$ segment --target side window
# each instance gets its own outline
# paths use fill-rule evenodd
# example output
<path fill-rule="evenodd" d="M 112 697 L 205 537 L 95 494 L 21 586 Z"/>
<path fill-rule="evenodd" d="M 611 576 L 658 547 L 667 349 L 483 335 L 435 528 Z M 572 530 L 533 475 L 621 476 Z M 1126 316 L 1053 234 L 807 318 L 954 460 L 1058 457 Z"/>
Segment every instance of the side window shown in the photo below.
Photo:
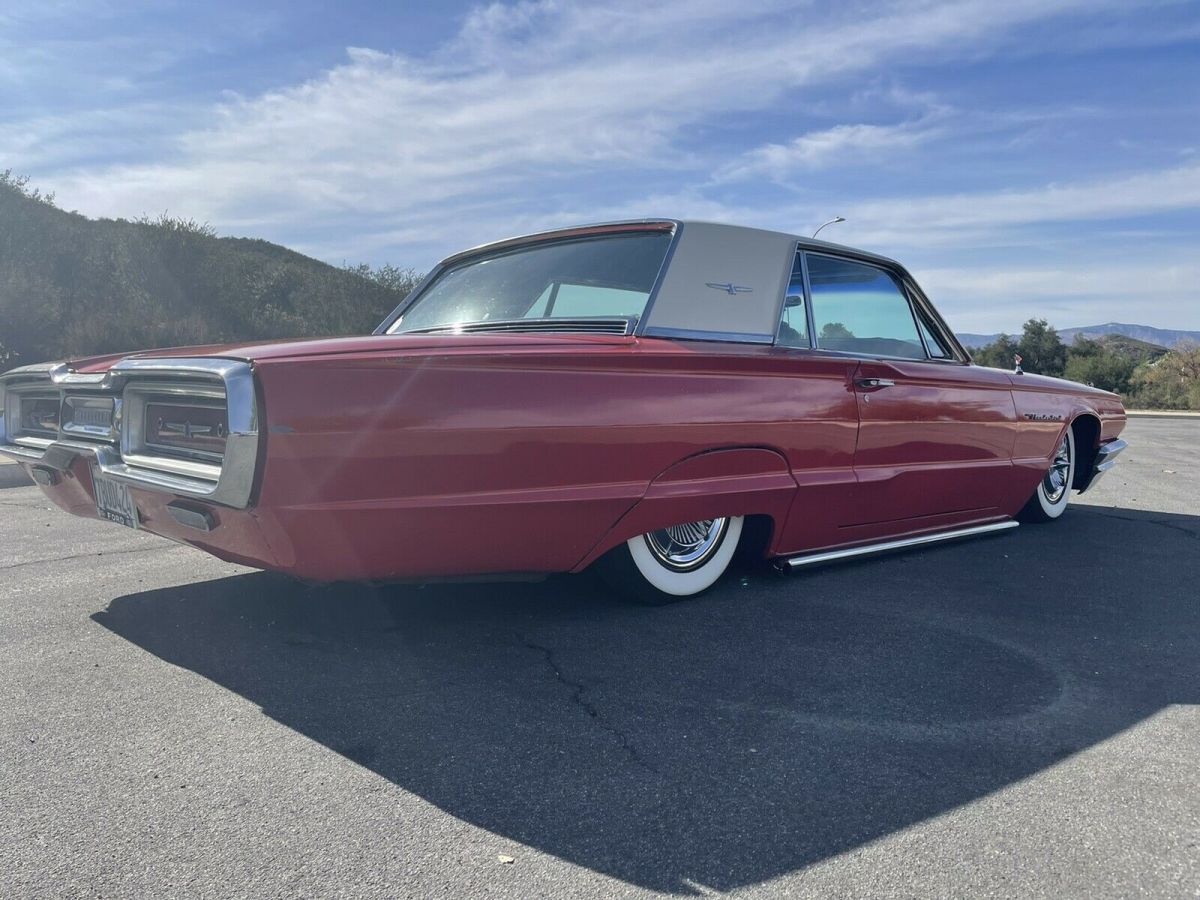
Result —
<path fill-rule="evenodd" d="M 809 254 L 807 260 L 812 296 L 816 346 L 822 349 L 915 359 L 927 359 L 907 297 L 900 286 L 890 274 L 877 267 L 828 256 Z"/>
<path fill-rule="evenodd" d="M 919 326 L 930 356 L 935 359 L 954 359 L 953 355 L 922 312 L 918 308 L 917 317 Z"/>
<path fill-rule="evenodd" d="M 808 349 L 810 345 L 808 334 L 807 314 L 805 304 L 802 261 L 801 255 L 797 253 L 786 294 L 778 333 L 777 346 Z"/>

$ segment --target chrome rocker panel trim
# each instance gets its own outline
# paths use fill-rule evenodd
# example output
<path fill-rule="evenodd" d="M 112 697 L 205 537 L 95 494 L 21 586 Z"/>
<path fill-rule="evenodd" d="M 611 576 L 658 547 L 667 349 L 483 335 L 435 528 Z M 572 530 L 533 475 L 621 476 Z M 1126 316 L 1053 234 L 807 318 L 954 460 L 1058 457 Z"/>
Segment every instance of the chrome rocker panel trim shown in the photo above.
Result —
<path fill-rule="evenodd" d="M 229 429 L 224 457 L 220 467 L 147 456 L 141 450 L 141 439 L 126 426 L 121 429 L 120 439 L 121 452 L 109 444 L 60 438 L 40 448 L 11 443 L 7 437 L 5 417 L 0 415 L 0 452 L 19 462 L 35 465 L 45 471 L 67 471 L 79 456 L 89 457 L 102 475 L 134 487 L 197 499 L 237 508 L 246 508 L 251 500 L 259 446 L 259 432 L 257 403 L 251 365 L 241 361 L 210 358 L 180 358 L 176 359 L 133 359 L 120 361 L 107 372 L 97 375 L 73 373 L 63 364 L 23 367 L 6 374 L 3 380 L 7 385 L 28 387 L 31 381 L 43 382 L 47 377 L 55 387 L 102 391 L 123 399 L 125 388 L 147 378 L 165 379 L 184 387 L 190 382 L 200 386 L 216 382 L 224 385 Z"/>
<path fill-rule="evenodd" d="M 812 565 L 819 565 L 849 559 L 869 556 L 898 551 L 923 545 L 1000 532 L 1018 527 L 1020 523 L 1014 520 L 998 522 L 871 544 L 850 548 L 787 557 L 779 561 L 779 565 L 786 570 Z"/>

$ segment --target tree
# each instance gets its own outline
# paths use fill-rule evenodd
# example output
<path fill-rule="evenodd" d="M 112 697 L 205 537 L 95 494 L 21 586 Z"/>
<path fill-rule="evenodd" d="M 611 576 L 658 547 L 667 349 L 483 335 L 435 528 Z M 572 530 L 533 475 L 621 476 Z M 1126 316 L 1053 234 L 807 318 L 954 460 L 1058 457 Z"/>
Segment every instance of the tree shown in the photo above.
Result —
<path fill-rule="evenodd" d="M 1067 379 L 1123 394 L 1128 393 L 1133 375 L 1139 360 L 1133 356 L 1114 351 L 1101 342 L 1088 339 L 1079 334 L 1068 350 L 1068 360 L 1063 374 Z"/>
<path fill-rule="evenodd" d="M 844 339 L 854 338 L 854 334 L 842 322 L 828 322 L 823 327 L 818 338 L 825 340 Z"/>
<path fill-rule="evenodd" d="M 1138 367 L 1131 381 L 1131 393 L 1127 404 L 1133 408 L 1156 409 L 1187 409 L 1200 410 L 1200 346 L 1186 343 L 1158 359 Z"/>
<path fill-rule="evenodd" d="M 1018 351 L 1016 341 L 1007 334 L 1001 334 L 995 341 L 972 352 L 972 360 L 979 365 L 1011 370 L 1015 367 L 1014 358 Z"/>
<path fill-rule="evenodd" d="M 336 334 L 368 334 L 397 306 L 420 278 L 416 272 L 393 266 L 338 268 L 265 241 L 239 238 L 219 238 L 209 224 L 166 214 L 134 220 L 94 220 L 58 208 L 51 197 L 30 186 L 27 178 L 0 171 L 0 370 L 14 364 L 141 348 Z"/>
<path fill-rule="evenodd" d="M 1035 374 L 1054 376 L 1060 376 L 1064 373 L 1067 362 L 1067 349 L 1059 337 L 1057 331 L 1043 319 L 1030 318 L 1023 326 L 1023 333 L 1017 344 L 1017 352 L 1022 358 L 1022 367 L 1024 371 Z"/>

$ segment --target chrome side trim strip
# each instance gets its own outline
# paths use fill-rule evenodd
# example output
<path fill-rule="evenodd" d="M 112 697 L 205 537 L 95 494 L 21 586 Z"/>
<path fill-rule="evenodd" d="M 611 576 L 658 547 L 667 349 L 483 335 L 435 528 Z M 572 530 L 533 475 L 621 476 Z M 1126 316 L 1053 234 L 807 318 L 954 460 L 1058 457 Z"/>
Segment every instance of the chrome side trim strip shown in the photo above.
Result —
<path fill-rule="evenodd" d="M 792 568 L 825 563 L 901 550 L 923 545 L 987 534 L 1004 531 L 1018 527 L 1019 523 L 1013 519 L 1005 521 L 935 533 L 850 548 L 807 554 L 784 558 L 781 562 Z"/>

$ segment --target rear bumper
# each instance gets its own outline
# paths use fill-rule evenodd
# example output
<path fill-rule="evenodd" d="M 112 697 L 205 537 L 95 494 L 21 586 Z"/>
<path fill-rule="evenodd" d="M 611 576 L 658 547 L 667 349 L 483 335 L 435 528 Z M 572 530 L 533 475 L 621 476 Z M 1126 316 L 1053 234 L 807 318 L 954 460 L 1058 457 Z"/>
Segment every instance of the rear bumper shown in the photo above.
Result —
<path fill-rule="evenodd" d="M 131 486 L 177 496 L 219 502 L 223 499 L 217 482 L 161 471 L 127 465 L 117 450 L 110 445 L 65 441 L 56 441 L 41 449 L 11 444 L 0 444 L 0 454 L 20 463 L 28 463 L 33 479 L 44 486 L 54 485 L 62 474 L 72 469 L 77 459 L 83 459 L 107 477 Z"/>
<path fill-rule="evenodd" d="M 288 571 L 294 567 L 295 559 L 289 554 L 287 540 L 268 540 L 269 521 L 265 527 L 254 509 L 236 509 L 198 500 L 188 495 L 170 492 L 162 485 L 122 479 L 129 487 L 137 512 L 139 529 L 203 550 L 224 560 L 253 567 Z M 65 512 L 85 518 L 100 519 L 97 509 L 93 473 L 113 477 L 100 467 L 94 454 L 79 451 L 56 458 L 53 454 L 5 454 L 18 457 L 22 468 L 36 481 L 47 498 Z"/>

